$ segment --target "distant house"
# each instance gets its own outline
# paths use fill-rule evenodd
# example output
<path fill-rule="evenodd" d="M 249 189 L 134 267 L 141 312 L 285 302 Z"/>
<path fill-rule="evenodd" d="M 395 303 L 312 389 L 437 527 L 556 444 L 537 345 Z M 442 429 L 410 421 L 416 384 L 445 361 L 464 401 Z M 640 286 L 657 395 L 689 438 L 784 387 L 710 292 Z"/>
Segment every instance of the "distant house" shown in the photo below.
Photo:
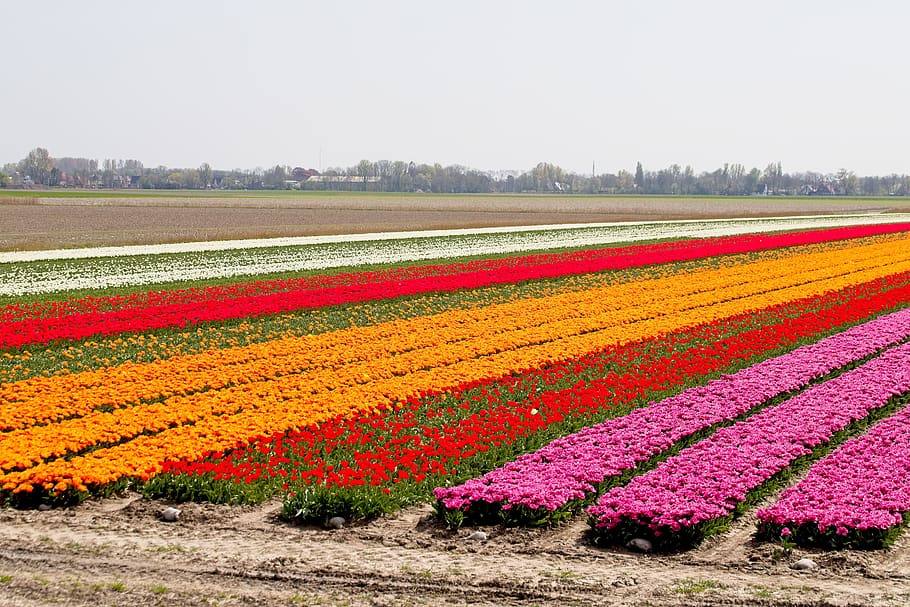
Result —
<path fill-rule="evenodd" d="M 800 195 L 813 196 L 819 195 L 826 196 L 832 196 L 837 194 L 833 184 L 826 182 L 805 185 L 800 188 Z"/>
<path fill-rule="evenodd" d="M 347 175 L 316 175 L 308 178 L 307 182 L 314 183 L 376 183 L 380 182 L 380 177 L 372 176 L 367 177 L 356 175 L 351 176 Z"/>

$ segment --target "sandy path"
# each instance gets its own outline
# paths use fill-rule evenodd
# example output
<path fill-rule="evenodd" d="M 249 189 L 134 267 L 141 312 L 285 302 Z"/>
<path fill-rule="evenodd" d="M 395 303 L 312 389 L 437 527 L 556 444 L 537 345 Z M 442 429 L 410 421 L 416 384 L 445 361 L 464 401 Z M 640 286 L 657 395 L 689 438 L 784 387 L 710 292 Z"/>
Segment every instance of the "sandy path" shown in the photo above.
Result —
<path fill-rule="evenodd" d="M 875 210 L 910 211 L 910 200 L 810 199 L 751 198 L 747 199 L 579 197 L 547 196 L 362 196 L 234 197 L 72 198 L 36 198 L 31 200 L 0 194 L 0 250 L 11 250 L 293 236 L 356 233 L 425 229 L 439 229 L 623 221 L 639 221 L 838 213 Z"/>
<path fill-rule="evenodd" d="M 822 568 L 814 573 L 796 573 L 787 566 L 804 552 L 776 561 L 771 546 L 751 544 L 749 521 L 745 520 L 725 535 L 687 554 L 658 557 L 592 548 L 582 540 L 586 525 L 582 519 L 555 530 L 511 530 L 490 527 L 488 541 L 466 540 L 469 529 L 452 534 L 427 522 L 428 505 L 363 526 L 334 531 L 284 526 L 275 519 L 277 504 L 248 508 L 188 504 L 179 524 L 158 523 L 155 515 L 163 504 L 131 496 L 85 504 L 75 509 L 46 512 L 0 510 L 0 576 L 0 601 L 4 605 L 247 605 L 258 604 L 311 605 L 462 605 L 612 604 L 619 605 L 894 605 L 910 603 L 910 545 L 904 540 L 888 553 L 812 553 Z"/>

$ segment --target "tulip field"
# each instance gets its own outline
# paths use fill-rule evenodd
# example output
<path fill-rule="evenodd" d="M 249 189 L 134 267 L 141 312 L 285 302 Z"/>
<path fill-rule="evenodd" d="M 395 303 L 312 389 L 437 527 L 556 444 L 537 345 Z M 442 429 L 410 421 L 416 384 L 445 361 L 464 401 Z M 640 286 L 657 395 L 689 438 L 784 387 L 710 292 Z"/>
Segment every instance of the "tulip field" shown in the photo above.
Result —
<path fill-rule="evenodd" d="M 11 508 L 65 507 L 131 490 L 155 499 L 241 505 L 278 500 L 284 521 L 321 525 L 334 516 L 365 523 L 415 505 L 433 504 L 438 527 L 557 526 L 580 517 L 588 521 L 587 542 L 610 547 L 643 537 L 661 550 L 684 550 L 723 532 L 746 512 L 756 516 L 756 540 L 833 548 L 882 548 L 896 541 L 910 512 L 910 215 L 885 214 L 503 228 L 0 253 L 0 502 Z"/>

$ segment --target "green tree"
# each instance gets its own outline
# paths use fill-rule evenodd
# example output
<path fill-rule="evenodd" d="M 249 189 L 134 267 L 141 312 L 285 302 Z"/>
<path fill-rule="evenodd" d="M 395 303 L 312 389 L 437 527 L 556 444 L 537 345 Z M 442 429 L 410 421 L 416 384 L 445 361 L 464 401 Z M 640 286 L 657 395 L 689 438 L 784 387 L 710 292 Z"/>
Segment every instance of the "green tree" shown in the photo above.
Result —
<path fill-rule="evenodd" d="M 756 168 L 752 168 L 750 172 L 745 175 L 743 191 L 744 194 L 752 194 L 757 192 L 759 183 L 761 176 L 761 172 Z"/>
<path fill-rule="evenodd" d="M 643 189 L 644 185 L 644 173 L 643 168 L 641 162 L 637 162 L 636 168 L 635 172 L 634 183 L 637 189 Z"/>
<path fill-rule="evenodd" d="M 208 187 L 212 182 L 213 173 L 212 168 L 208 163 L 203 163 L 198 170 L 198 175 L 200 182 L 201 187 L 204 188 Z"/>
<path fill-rule="evenodd" d="M 362 181 L 363 190 L 367 191 L 367 179 L 373 176 L 375 169 L 374 164 L 368 160 L 364 159 L 359 162 L 356 168 L 356 172 Z"/>
<path fill-rule="evenodd" d="M 31 178 L 36 184 L 47 185 L 49 181 L 53 164 L 51 159 L 47 150 L 39 147 L 32 150 L 20 164 L 20 171 Z"/>
<path fill-rule="evenodd" d="M 857 187 L 858 181 L 856 175 L 851 171 L 841 168 L 835 176 L 838 187 L 839 193 L 846 195 L 855 195 L 857 191 Z"/>

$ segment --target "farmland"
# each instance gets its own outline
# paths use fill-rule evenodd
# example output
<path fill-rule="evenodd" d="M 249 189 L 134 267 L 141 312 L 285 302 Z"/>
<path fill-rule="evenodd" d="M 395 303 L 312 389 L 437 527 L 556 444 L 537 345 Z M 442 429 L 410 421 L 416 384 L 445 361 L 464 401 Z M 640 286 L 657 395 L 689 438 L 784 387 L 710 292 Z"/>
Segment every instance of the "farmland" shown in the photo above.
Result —
<path fill-rule="evenodd" d="M 691 219 L 842 213 L 861 211 L 907 211 L 906 198 L 855 198 L 687 197 L 546 195 L 475 195 L 262 191 L 213 192 L 199 191 L 35 191 L 0 192 L 0 250 L 37 249 L 311 235 L 429 229 L 675 219 Z"/>
<path fill-rule="evenodd" d="M 119 227 L 115 235 L 86 240 L 92 219 L 48 247 L 28 229 L 0 255 L 0 581 L 0 596 L 26 606 L 40 596 L 104 604 L 198 604 L 303 603 L 535 604 L 540 602 L 654 604 L 889 605 L 910 602 L 910 537 L 903 531 L 910 511 L 906 439 L 910 422 L 910 216 L 890 201 L 761 200 L 744 209 L 738 200 L 707 214 L 705 201 L 614 199 L 608 211 L 581 196 L 555 210 L 546 198 L 490 197 L 497 220 L 455 198 L 430 201 L 450 222 L 402 224 L 395 214 L 338 238 L 291 230 L 201 232 L 179 244 Z M 72 197 L 0 202 L 0 208 L 30 208 L 35 227 L 50 208 L 134 208 L 140 199 Z M 354 209 L 345 196 L 283 198 L 236 198 L 234 211 Z M 151 198 L 164 212 L 187 207 L 211 219 L 203 198 Z M 375 197 L 376 213 L 394 212 L 406 197 Z M 800 573 L 789 566 L 807 555 L 821 568 Z M 171 505 L 183 511 L 178 522 L 162 522 L 159 513 Z M 65 572 L 84 569 L 89 573 L 76 581 Z"/>

